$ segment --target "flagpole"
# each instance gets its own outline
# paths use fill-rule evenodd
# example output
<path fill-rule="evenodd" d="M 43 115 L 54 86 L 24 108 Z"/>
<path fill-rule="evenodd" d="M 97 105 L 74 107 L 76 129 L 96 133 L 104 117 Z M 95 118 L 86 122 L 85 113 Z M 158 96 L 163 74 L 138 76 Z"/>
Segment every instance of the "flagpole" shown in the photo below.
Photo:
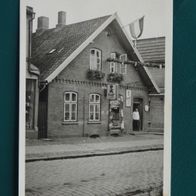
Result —
<path fill-rule="evenodd" d="M 134 46 L 135 49 L 137 46 L 137 39 L 135 39 L 133 40 Z"/>

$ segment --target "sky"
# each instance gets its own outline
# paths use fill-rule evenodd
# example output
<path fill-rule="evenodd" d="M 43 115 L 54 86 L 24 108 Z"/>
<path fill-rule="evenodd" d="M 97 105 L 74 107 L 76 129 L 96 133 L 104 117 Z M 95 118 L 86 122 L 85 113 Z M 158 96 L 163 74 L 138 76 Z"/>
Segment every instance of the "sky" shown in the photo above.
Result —
<path fill-rule="evenodd" d="M 65 11 L 67 16 L 66 19 L 66 23 L 68 24 L 82 21 L 110 14 L 117 13 L 123 25 L 123 26 L 128 24 L 141 17 L 144 16 L 144 28 L 142 36 L 139 38 L 144 38 L 164 36 L 166 35 L 167 25 L 167 21 L 168 19 L 166 10 L 168 5 L 168 1 L 164 0 L 26 0 L 28 6 L 33 7 L 36 17 L 34 21 L 34 32 L 37 27 L 37 17 L 41 16 L 45 16 L 49 17 L 49 28 L 52 28 L 56 26 L 57 22 L 58 11 Z M 125 28 L 129 33 L 129 27 L 127 26 Z"/>

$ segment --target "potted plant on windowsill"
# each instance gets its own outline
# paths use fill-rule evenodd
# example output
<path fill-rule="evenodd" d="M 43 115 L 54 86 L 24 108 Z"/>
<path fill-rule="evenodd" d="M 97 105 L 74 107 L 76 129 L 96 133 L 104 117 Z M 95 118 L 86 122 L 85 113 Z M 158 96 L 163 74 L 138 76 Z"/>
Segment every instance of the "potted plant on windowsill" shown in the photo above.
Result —
<path fill-rule="evenodd" d="M 123 79 L 123 75 L 118 73 L 110 73 L 109 75 L 108 73 L 107 80 L 109 82 L 115 82 L 120 83 Z"/>
<path fill-rule="evenodd" d="M 105 74 L 101 71 L 97 70 L 93 70 L 89 69 L 87 72 L 87 78 L 91 80 L 100 80 L 104 78 Z"/>
<path fill-rule="evenodd" d="M 110 62 L 115 62 L 120 63 L 121 61 L 119 59 L 115 58 L 107 58 L 107 60 L 105 61 Z"/>

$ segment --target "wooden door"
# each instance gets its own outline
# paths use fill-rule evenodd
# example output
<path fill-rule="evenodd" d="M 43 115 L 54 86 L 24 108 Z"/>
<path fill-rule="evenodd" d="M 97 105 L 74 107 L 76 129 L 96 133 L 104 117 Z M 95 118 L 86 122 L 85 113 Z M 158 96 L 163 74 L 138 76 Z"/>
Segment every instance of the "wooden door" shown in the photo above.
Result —
<path fill-rule="evenodd" d="M 39 104 L 38 122 L 38 126 L 39 132 L 38 137 L 41 138 L 47 138 L 47 102 L 45 102 L 41 101 Z"/>

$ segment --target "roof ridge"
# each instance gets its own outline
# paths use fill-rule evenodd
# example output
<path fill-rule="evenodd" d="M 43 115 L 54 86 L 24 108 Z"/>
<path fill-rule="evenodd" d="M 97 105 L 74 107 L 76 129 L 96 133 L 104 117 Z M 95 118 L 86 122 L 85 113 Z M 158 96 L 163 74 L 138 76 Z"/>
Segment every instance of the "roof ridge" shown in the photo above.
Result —
<path fill-rule="evenodd" d="M 68 24 L 67 24 L 63 27 L 59 29 L 62 29 L 68 27 L 70 27 L 72 25 L 77 25 L 82 23 L 89 22 L 95 20 L 106 18 L 108 18 L 112 16 L 112 14 L 108 14 L 110 15 L 106 15 L 99 17 L 93 18 L 81 21 Z M 57 27 L 53 27 L 53 28 L 46 29 L 45 31 L 53 30 L 57 29 Z M 32 33 L 35 34 L 36 34 L 36 32 Z"/>
<path fill-rule="evenodd" d="M 90 21 L 98 19 L 100 19 L 112 16 L 112 14 L 108 14 L 110 15 L 106 15 L 99 17 L 93 18 L 81 21 L 68 24 L 66 26 L 77 24 Z"/>

